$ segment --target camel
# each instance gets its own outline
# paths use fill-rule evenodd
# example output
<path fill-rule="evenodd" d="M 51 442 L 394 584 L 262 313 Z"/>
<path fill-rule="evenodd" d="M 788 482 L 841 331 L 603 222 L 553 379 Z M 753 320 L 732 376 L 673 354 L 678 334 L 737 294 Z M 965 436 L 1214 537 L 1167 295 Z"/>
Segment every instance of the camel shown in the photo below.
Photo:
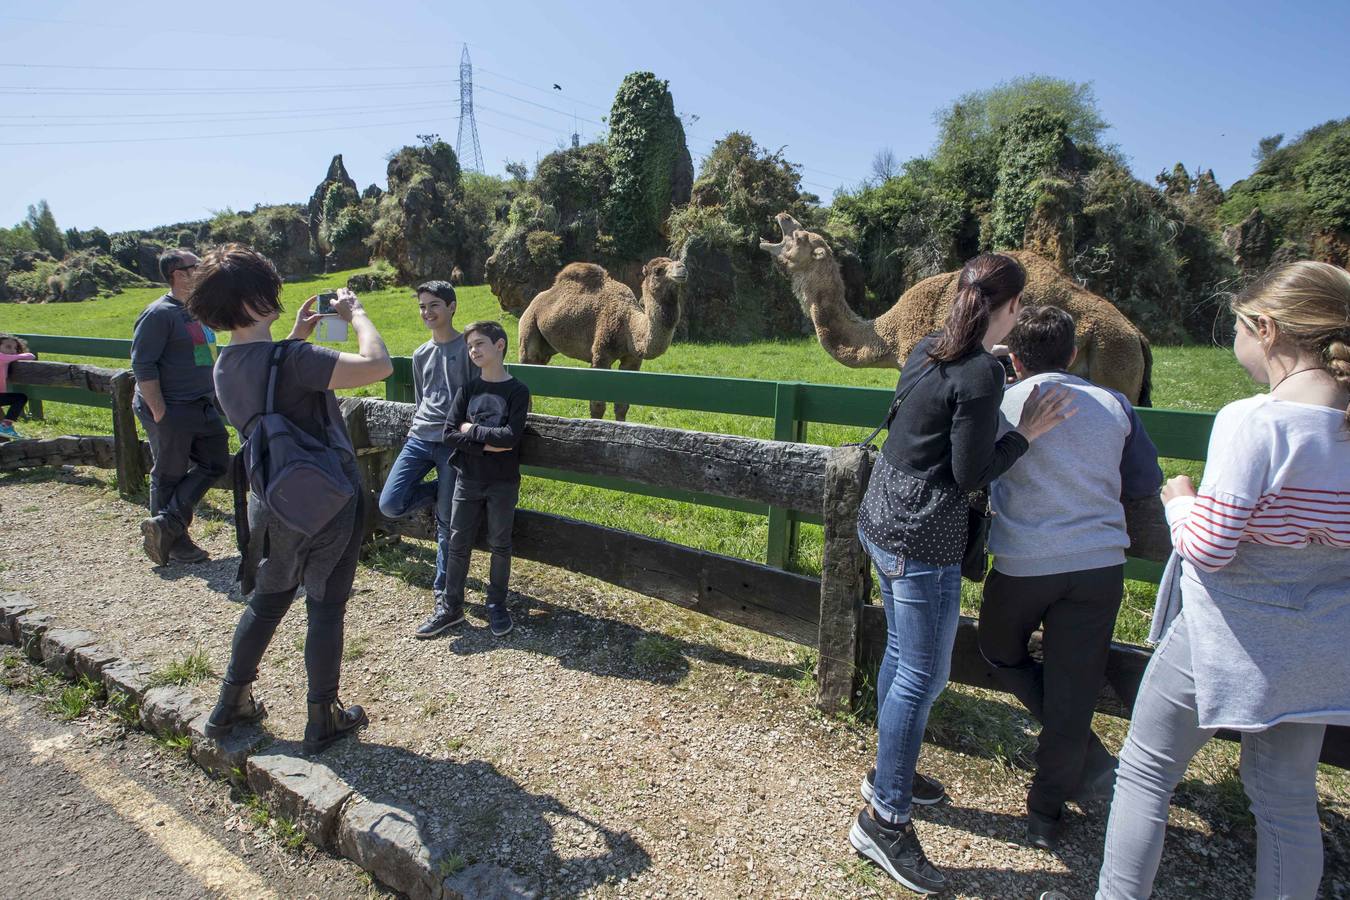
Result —
<path fill-rule="evenodd" d="M 897 368 L 921 338 L 941 328 L 954 297 L 959 271 L 927 277 L 907 290 L 891 308 L 873 320 L 863 320 L 844 301 L 844 284 L 832 250 L 819 235 L 805 230 L 786 212 L 776 217 L 784 238 L 779 242 L 760 241 L 760 245 L 790 279 L 796 296 L 814 325 L 820 345 L 837 361 L 849 367 Z M 1070 371 L 1095 383 L 1121 392 L 1135 405 L 1151 406 L 1152 353 L 1146 337 L 1109 301 L 1082 288 L 1045 259 L 1028 251 L 1007 251 L 1025 267 L 1028 278 L 1022 301 L 1029 305 L 1050 304 L 1066 310 L 1075 318 L 1078 356 Z"/>
<path fill-rule="evenodd" d="M 684 262 L 658 256 L 644 265 L 641 303 L 629 287 L 614 279 L 600 265 L 578 262 L 568 264 L 558 273 L 552 286 L 536 295 L 520 318 L 518 335 L 519 361 L 528 364 L 547 364 L 555 353 L 588 362 L 595 369 L 610 369 L 616 360 L 622 370 L 638 371 L 643 361 L 661 356 L 669 347 L 680 316 L 679 286 L 687 279 Z M 592 418 L 603 419 L 606 404 L 603 400 L 589 403 Z M 625 422 L 628 403 L 614 403 L 616 420 Z"/>

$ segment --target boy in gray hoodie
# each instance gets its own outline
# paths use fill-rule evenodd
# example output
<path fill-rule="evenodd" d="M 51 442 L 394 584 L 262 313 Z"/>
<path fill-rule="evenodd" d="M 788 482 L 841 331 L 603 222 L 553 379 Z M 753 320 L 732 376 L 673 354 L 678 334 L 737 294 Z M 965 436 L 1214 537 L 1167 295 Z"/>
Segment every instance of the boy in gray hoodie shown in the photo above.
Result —
<path fill-rule="evenodd" d="M 1041 383 L 1065 385 L 1072 392 L 1075 415 L 1040 440 L 992 486 L 989 549 L 995 561 L 985 585 L 978 632 L 980 649 L 1000 680 L 1042 724 L 1036 755 L 1037 766 L 1028 797 L 1028 834 L 1032 844 L 1049 850 L 1056 846 L 1064 801 L 1106 798 L 1113 783 L 1115 761 L 1091 730 L 1091 718 L 1105 671 L 1113 629 L 1123 595 L 1123 568 L 1129 544 L 1122 501 L 1155 495 L 1163 481 L 1155 448 L 1126 397 L 1066 372 L 1076 356 L 1073 317 L 1055 306 L 1026 307 L 1007 340 L 1019 381 L 1007 389 L 1002 405 L 1006 428 L 1016 427 L 1031 389 Z M 1037 628 L 1042 628 L 1043 663 L 1028 653 L 1028 640 Z"/>
<path fill-rule="evenodd" d="M 450 462 L 453 448 L 445 442 L 446 429 L 455 395 L 479 375 L 476 367 L 471 364 L 463 335 L 454 328 L 453 319 L 457 307 L 454 288 L 448 281 L 436 280 L 417 285 L 416 293 L 422 321 L 431 332 L 431 338 L 414 351 L 412 365 L 416 408 L 408 438 L 391 469 L 378 501 L 381 513 L 388 518 L 403 518 L 434 503 L 438 549 L 433 593 L 439 601 L 444 595 L 450 523 L 456 473 Z M 433 467 L 438 472 L 435 483 L 422 480 Z"/>

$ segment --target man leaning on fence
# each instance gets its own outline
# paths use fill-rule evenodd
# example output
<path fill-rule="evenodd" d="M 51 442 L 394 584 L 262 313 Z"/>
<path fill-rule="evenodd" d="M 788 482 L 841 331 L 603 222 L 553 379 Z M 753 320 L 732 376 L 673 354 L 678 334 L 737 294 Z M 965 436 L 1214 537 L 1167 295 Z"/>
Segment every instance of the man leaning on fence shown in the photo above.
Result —
<path fill-rule="evenodd" d="M 184 302 L 190 292 L 198 257 L 189 251 L 173 248 L 159 257 L 160 270 L 170 290 L 147 306 L 135 323 L 132 347 L 132 368 L 137 382 L 133 407 L 146 432 L 154 458 L 150 478 L 150 517 L 141 522 L 145 553 L 158 566 L 207 560 L 210 556 L 193 542 L 188 532 L 196 505 L 228 468 L 228 436 L 216 404 L 213 381 L 213 367 L 217 351 L 215 335 L 185 309 Z"/>

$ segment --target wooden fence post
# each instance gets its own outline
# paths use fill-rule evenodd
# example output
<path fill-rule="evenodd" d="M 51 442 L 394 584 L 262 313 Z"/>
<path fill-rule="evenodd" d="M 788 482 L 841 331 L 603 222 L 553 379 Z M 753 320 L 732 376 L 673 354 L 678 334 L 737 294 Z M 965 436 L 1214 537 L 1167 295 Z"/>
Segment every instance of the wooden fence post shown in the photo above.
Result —
<path fill-rule="evenodd" d="M 870 589 L 870 574 L 867 558 L 857 537 L 857 516 L 871 469 L 871 458 L 865 448 L 849 446 L 832 449 L 827 462 L 823 504 L 824 536 L 818 645 L 817 706 L 827 713 L 845 712 L 850 705 L 857 666 L 862 609 Z"/>
<path fill-rule="evenodd" d="M 787 569 L 795 560 L 798 545 L 799 517 L 795 512 L 771 506 L 768 517 L 768 535 L 766 557 L 766 564 L 775 568 Z M 806 423 L 798 420 L 799 394 L 797 383 L 781 382 L 776 384 L 773 439 L 779 441 L 804 442 Z"/>
<path fill-rule="evenodd" d="M 113 438 L 119 493 L 124 499 L 132 499 L 145 492 L 147 475 L 132 404 L 136 380 L 130 371 L 122 371 L 111 379 Z"/>

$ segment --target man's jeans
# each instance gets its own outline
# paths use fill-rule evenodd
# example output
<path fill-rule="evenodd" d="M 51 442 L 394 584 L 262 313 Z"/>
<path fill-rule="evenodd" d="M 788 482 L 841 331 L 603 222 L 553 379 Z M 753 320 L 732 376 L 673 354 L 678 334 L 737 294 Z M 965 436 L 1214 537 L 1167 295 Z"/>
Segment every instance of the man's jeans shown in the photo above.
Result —
<path fill-rule="evenodd" d="M 938 566 L 905 558 L 876 547 L 859 532 L 859 538 L 877 570 L 887 623 L 887 643 L 878 677 L 878 747 L 873 806 L 881 818 L 894 823 L 909 820 L 912 801 L 912 783 L 930 709 L 949 680 L 951 656 L 960 613 L 961 565 Z"/>
<path fill-rule="evenodd" d="M 1126 742 L 1122 749 L 1097 892 L 1098 900 L 1131 900 L 1150 896 L 1162 853 L 1171 795 L 1185 773 L 1190 760 L 1218 729 L 1199 727 L 1187 621 L 1183 610 L 1155 650 L 1141 682 Z M 1323 848 L 1316 779 L 1326 725 L 1287 720 L 1263 730 L 1241 732 L 1240 776 L 1256 820 L 1256 867 L 1254 891 L 1234 884 L 1230 893 L 1263 898 L 1315 898 L 1323 872 Z"/>
<path fill-rule="evenodd" d="M 453 450 L 442 442 L 425 440 L 410 436 L 395 461 L 380 494 L 379 505 L 381 514 L 390 519 L 403 518 L 434 504 L 435 510 L 437 545 L 436 571 L 433 589 L 438 598 L 444 595 L 447 554 L 456 470 L 449 464 Z M 424 482 L 424 477 L 432 468 L 437 470 L 436 482 Z"/>
<path fill-rule="evenodd" d="M 446 573 L 443 596 L 451 603 L 462 601 L 471 550 L 484 512 L 487 520 L 487 541 L 491 555 L 489 587 L 486 595 L 489 604 L 499 604 L 505 601 L 511 566 L 511 538 L 520 484 L 516 481 L 480 481 L 460 477 L 455 484 Z"/>
<path fill-rule="evenodd" d="M 134 398 L 133 408 L 143 426 L 152 450 L 153 463 L 150 478 L 150 511 L 152 515 L 165 514 L 175 519 L 186 529 L 192 522 L 194 508 L 210 488 L 228 469 L 230 457 L 227 431 L 213 400 L 208 398 L 188 403 L 166 404 L 165 415 L 156 423 L 139 394 Z"/>

